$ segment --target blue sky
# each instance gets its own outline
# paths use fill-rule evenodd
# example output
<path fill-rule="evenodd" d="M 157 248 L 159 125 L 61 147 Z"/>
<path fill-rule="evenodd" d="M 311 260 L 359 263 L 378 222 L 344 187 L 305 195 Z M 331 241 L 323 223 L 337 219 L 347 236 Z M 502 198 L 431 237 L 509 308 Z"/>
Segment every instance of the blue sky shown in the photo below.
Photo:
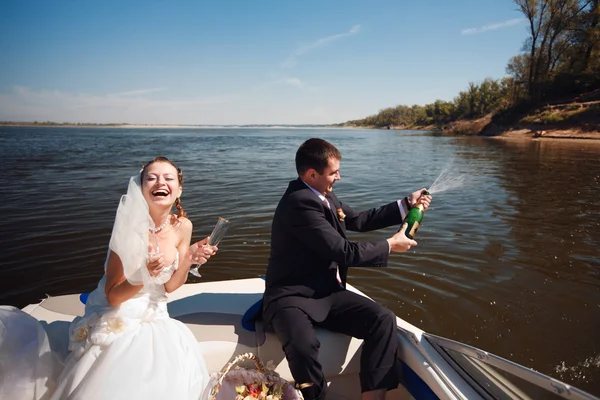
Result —
<path fill-rule="evenodd" d="M 388 106 L 432 103 L 435 99 L 450 100 L 471 81 L 504 77 L 507 60 L 518 53 L 527 35 L 527 26 L 512 0 L 438 0 L 248 1 L 115 1 L 7 0 L 0 3 L 0 120 L 109 123 L 114 122 L 153 124 L 303 124 L 335 123 L 366 117 Z"/>

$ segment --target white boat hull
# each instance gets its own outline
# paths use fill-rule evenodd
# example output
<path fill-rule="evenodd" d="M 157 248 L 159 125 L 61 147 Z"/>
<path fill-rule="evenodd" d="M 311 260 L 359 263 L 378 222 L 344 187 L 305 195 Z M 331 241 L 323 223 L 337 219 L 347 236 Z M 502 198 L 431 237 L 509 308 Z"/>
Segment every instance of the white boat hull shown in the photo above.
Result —
<path fill-rule="evenodd" d="M 398 356 L 403 363 L 405 375 L 405 386 L 388 393 L 387 399 L 481 399 L 496 398 L 493 393 L 502 393 L 504 398 L 544 398 L 597 399 L 590 395 L 546 376 L 464 344 L 426 334 L 418 328 L 397 317 L 398 335 L 401 344 Z M 264 330 L 261 322 L 256 322 L 255 331 L 248 330 L 243 321 L 246 312 L 261 299 L 264 288 L 264 279 L 247 279 L 191 284 L 186 284 L 169 296 L 169 312 L 171 316 L 185 323 L 194 334 L 202 350 L 210 373 L 218 372 L 223 366 L 242 353 L 255 353 L 267 365 L 273 367 L 285 379 L 293 381 L 289 368 L 280 344 L 275 335 Z M 329 399 L 360 399 L 359 373 L 361 340 L 317 328 L 317 334 L 321 344 L 319 357 L 329 384 Z M 52 348 L 61 357 L 67 357 L 68 325 L 77 315 L 83 315 L 84 306 L 78 294 L 45 298 L 41 303 L 29 305 L 22 310 L 44 323 Z M 502 375 L 508 370 L 509 375 L 514 375 L 548 396 L 534 397 Z M 348 289 L 364 295 L 349 284 Z"/>

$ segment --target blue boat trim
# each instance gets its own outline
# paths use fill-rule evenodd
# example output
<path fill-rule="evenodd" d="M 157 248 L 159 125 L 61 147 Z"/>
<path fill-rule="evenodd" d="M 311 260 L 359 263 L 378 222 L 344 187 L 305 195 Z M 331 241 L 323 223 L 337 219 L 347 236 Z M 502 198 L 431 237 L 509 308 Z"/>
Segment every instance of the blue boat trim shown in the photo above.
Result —
<path fill-rule="evenodd" d="M 409 391 L 413 398 L 421 400 L 439 400 L 439 398 L 423 380 L 410 368 L 407 364 L 400 360 L 401 364 L 401 368 L 403 377 L 403 384 L 405 388 Z"/>
<path fill-rule="evenodd" d="M 261 316 L 262 306 L 262 298 L 251 306 L 247 310 L 242 317 L 242 324 L 243 328 L 251 332 L 255 332 L 256 330 L 255 323 L 257 319 Z"/>
<path fill-rule="evenodd" d="M 81 303 L 85 305 L 87 301 L 89 294 L 90 293 L 81 293 L 79 297 L 79 299 L 81 302 Z"/>

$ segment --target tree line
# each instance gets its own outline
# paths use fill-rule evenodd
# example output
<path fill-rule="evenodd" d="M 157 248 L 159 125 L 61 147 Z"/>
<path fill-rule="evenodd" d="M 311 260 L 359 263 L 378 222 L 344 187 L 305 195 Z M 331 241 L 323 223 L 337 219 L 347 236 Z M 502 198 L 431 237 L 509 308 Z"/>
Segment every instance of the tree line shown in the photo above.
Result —
<path fill-rule="evenodd" d="M 472 82 L 451 101 L 438 100 L 431 104 L 410 106 L 400 105 L 383 109 L 379 113 L 360 120 L 348 121 L 343 125 L 370 126 L 396 126 L 403 127 L 442 126 L 453 121 L 478 118 L 493 112 L 504 116 L 518 113 L 552 102 L 569 101 L 581 94 L 592 92 L 600 88 L 600 18 L 599 0 L 513 0 L 526 19 L 528 28 L 528 36 L 523 45 L 521 53 L 511 58 L 506 67 L 507 76 L 498 80 L 488 78 L 478 83 Z"/>

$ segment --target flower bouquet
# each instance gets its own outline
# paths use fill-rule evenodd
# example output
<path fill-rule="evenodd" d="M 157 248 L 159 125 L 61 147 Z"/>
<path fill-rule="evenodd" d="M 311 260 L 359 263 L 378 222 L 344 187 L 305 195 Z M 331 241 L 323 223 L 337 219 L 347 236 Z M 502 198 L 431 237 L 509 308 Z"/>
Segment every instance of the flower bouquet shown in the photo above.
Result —
<path fill-rule="evenodd" d="M 236 386 L 236 391 L 238 394 L 234 400 L 283 400 L 283 388 L 284 384 L 279 385 L 271 382 L 267 383 L 263 381 L 262 383 L 251 383 L 244 385 Z"/>
<path fill-rule="evenodd" d="M 257 357 L 251 353 L 246 353 L 238 356 L 224 367 L 218 374 L 212 374 L 209 386 L 208 400 L 302 400 L 302 394 L 289 382 L 281 377 L 273 370 L 267 369 Z M 237 364 L 245 360 L 250 360 L 254 362 L 256 369 L 240 368 Z"/>

